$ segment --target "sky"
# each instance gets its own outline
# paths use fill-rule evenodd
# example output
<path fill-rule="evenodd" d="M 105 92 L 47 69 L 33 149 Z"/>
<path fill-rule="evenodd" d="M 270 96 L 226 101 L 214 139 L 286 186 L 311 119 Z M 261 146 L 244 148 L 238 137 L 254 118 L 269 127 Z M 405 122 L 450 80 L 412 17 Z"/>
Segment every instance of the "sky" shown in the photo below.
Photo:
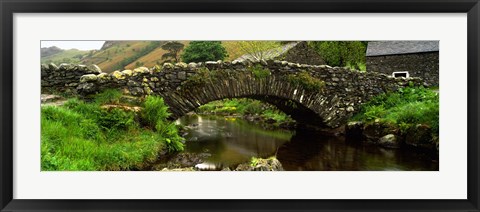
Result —
<path fill-rule="evenodd" d="M 62 49 L 68 50 L 73 48 L 81 50 L 92 50 L 97 49 L 97 50 L 101 48 L 105 41 L 41 41 L 41 47 L 47 47 L 56 46 Z"/>

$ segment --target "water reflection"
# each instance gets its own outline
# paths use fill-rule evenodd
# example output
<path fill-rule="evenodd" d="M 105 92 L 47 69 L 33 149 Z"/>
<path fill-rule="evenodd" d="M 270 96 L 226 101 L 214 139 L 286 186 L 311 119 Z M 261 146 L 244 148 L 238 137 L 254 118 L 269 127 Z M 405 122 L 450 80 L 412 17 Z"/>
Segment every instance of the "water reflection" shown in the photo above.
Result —
<path fill-rule="evenodd" d="M 263 129 L 239 119 L 225 117 L 199 116 L 184 116 L 179 122 L 187 126 L 186 145 L 186 152 L 202 153 L 207 152 L 212 155 L 207 161 L 228 166 L 233 166 L 248 161 L 252 156 L 265 158 L 271 156 L 276 155 L 286 170 L 310 171 L 317 170 L 351 171 L 356 170 L 438 170 L 438 162 L 432 156 L 409 149 L 386 149 L 375 146 L 358 145 L 361 142 L 346 142 L 344 137 L 335 137 L 322 135 L 313 131 L 298 130 L 294 132 L 279 130 L 275 131 Z"/>
<path fill-rule="evenodd" d="M 431 155 L 424 153 L 420 153 L 416 150 L 410 149 L 386 149 L 381 147 L 370 145 L 361 145 L 359 141 L 352 141 L 346 142 L 344 137 L 339 137 L 327 136 L 311 131 L 297 131 L 296 135 L 292 137 L 291 141 L 285 144 L 280 147 L 277 156 L 286 170 L 311 171 L 315 170 L 350 171 L 359 170 L 363 171 L 376 170 L 438 170 L 438 162 Z"/>
<path fill-rule="evenodd" d="M 290 140 L 292 136 L 291 132 L 281 130 L 275 131 L 267 131 L 241 120 L 233 118 L 217 117 L 211 116 L 207 117 L 197 116 L 187 116 L 180 119 L 180 123 L 187 126 L 188 134 L 184 137 L 187 139 L 186 151 L 198 153 L 207 152 L 212 155 L 207 162 L 220 163 L 227 167 L 248 161 L 252 157 L 268 157 L 276 154 L 279 147 Z"/>

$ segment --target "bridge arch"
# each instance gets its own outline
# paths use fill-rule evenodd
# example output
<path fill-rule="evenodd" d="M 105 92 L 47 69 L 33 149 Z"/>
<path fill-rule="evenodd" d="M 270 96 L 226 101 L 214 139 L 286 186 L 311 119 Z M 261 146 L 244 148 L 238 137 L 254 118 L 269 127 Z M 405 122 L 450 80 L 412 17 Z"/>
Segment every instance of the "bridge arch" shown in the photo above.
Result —
<path fill-rule="evenodd" d="M 169 92 L 164 94 L 160 94 L 164 99 L 166 104 L 170 106 L 173 119 L 179 118 L 191 111 L 193 111 L 200 106 L 212 101 L 230 98 L 247 98 L 259 100 L 275 106 L 280 110 L 291 116 L 295 120 L 300 123 L 325 127 L 329 125 L 334 114 L 332 107 L 336 102 L 321 92 L 311 92 L 306 90 L 299 85 L 295 85 L 287 80 L 283 76 L 272 75 L 261 78 L 256 78 L 247 72 L 242 73 L 237 73 L 235 77 L 226 77 L 222 79 L 217 79 L 213 82 L 193 87 L 180 87 L 173 92 Z"/>

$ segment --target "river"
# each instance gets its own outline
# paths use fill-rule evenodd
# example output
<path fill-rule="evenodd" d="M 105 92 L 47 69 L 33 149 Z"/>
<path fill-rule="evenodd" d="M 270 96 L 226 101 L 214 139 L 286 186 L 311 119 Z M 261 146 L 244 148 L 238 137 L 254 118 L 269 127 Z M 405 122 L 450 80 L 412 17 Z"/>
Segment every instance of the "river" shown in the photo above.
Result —
<path fill-rule="evenodd" d="M 206 161 L 210 163 L 219 164 L 224 167 L 234 168 L 237 164 L 248 162 L 252 156 L 266 158 L 274 155 L 282 164 L 284 169 L 288 171 L 397 171 L 405 170 L 414 171 L 421 171 L 426 170 L 431 171 L 439 169 L 438 156 L 433 156 L 415 149 L 406 148 L 394 149 L 388 149 L 372 145 L 365 145 L 360 141 L 346 141 L 345 136 L 328 136 L 315 131 L 297 129 L 293 131 L 281 130 L 267 130 L 239 118 L 214 116 L 189 115 L 181 118 L 176 122 L 186 126 L 186 153 L 205 153 L 209 155 Z"/>

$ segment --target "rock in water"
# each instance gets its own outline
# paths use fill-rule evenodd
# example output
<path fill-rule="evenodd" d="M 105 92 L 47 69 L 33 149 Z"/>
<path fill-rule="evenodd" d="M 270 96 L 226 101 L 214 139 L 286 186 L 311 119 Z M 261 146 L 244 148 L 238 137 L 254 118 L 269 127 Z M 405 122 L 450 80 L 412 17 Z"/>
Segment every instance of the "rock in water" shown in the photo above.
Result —
<path fill-rule="evenodd" d="M 259 158 L 255 159 L 256 164 L 246 163 L 241 164 L 237 166 L 236 171 L 284 171 L 283 167 L 279 160 L 274 157 L 270 157 L 272 158 L 265 159 Z"/>
<path fill-rule="evenodd" d="M 217 168 L 215 164 L 207 163 L 203 163 L 195 165 L 195 170 L 206 171 L 212 171 L 217 170 Z"/>
<path fill-rule="evenodd" d="M 400 143 L 398 141 L 397 137 L 393 134 L 389 134 L 380 138 L 378 142 L 381 146 L 389 148 L 398 148 L 400 147 Z"/>

